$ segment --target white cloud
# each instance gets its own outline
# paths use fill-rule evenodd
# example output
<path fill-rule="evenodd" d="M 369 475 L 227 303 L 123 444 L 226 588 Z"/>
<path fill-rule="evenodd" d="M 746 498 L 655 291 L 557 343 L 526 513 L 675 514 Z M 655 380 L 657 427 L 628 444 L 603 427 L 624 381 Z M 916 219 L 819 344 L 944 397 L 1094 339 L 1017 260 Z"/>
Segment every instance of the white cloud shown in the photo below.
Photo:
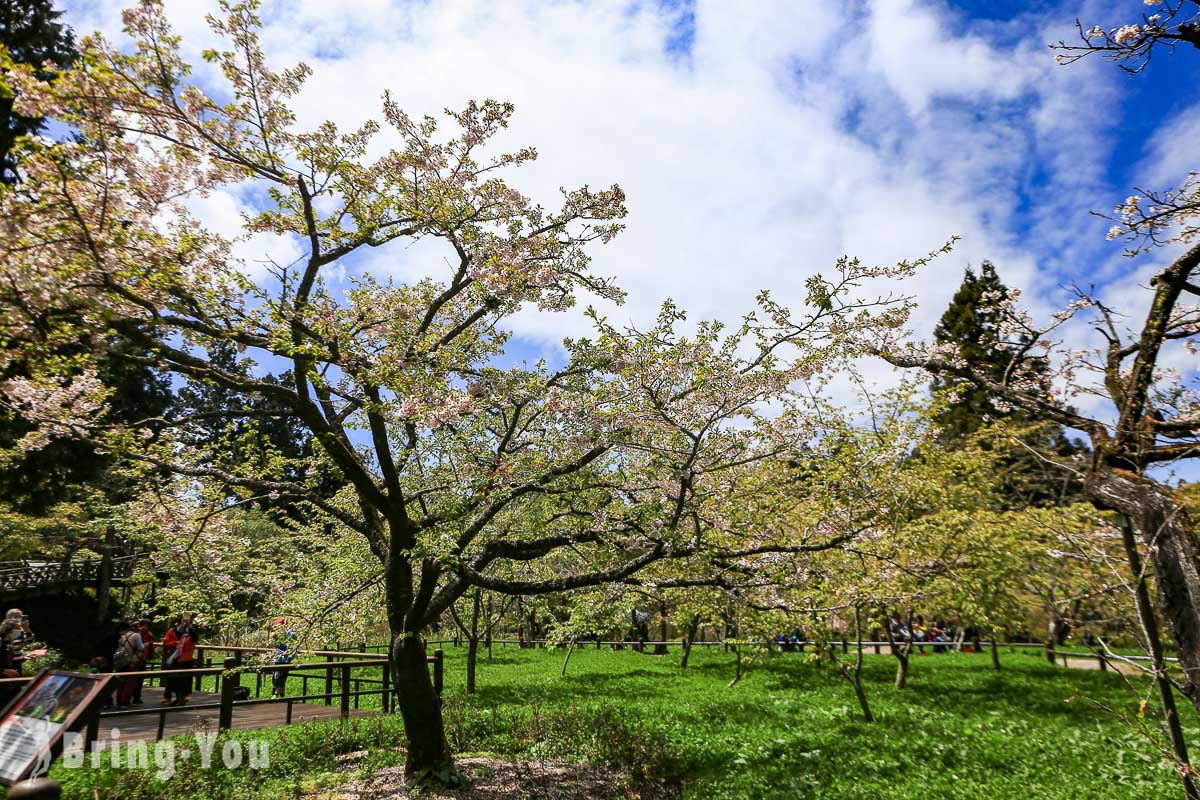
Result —
<path fill-rule="evenodd" d="M 267 3 L 265 44 L 282 65 L 305 59 L 316 71 L 297 105 L 302 125 L 330 118 L 347 128 L 378 114 L 380 94 L 388 88 L 411 114 L 433 113 L 483 96 L 513 100 L 518 112 L 503 144 L 539 146 L 540 162 L 510 177 L 515 185 L 549 205 L 562 185 L 621 183 L 629 198 L 628 230 L 594 255 L 597 272 L 617 275 L 631 302 L 611 316 L 646 324 L 663 298 L 672 296 L 695 317 L 740 317 L 761 287 L 799 306 L 805 277 L 847 252 L 880 263 L 925 254 L 954 233 L 964 237 L 957 250 L 901 289 L 922 301 L 915 327 L 927 334 L 957 286 L 963 265 L 993 259 L 1006 282 L 1029 287 L 1035 298 L 1058 284 L 1063 258 L 1038 256 L 1053 242 L 1055 254 L 1090 255 L 1105 246 L 1086 211 L 1109 205 L 1102 178 L 1081 180 L 1078 175 L 1104 175 L 1107 108 L 1096 100 L 1110 90 L 1112 74 L 1082 64 L 1074 73 L 1056 67 L 1044 45 L 1051 33 L 1033 19 L 990 29 L 969 24 L 939 3 L 922 0 L 862 0 L 848 4 L 704 1 L 695 3 L 689 51 L 676 48 L 687 9 L 624 1 L 351 0 Z M 543 346 L 586 329 L 580 315 L 525 314 L 513 320 L 517 333 Z M 439 268 L 440 258 L 430 247 L 373 251 L 363 261 L 375 269 L 405 276 Z M 205 46 L 201 17 L 214 4 L 203 0 L 167 1 L 192 53 Z M 75 27 L 112 26 L 115 3 L 67 3 Z M 232 209 L 225 200 L 212 212 L 227 222 Z"/>
<path fill-rule="evenodd" d="M 1200 103 L 1182 110 L 1155 132 L 1148 144 L 1148 153 L 1141 167 L 1142 178 L 1148 184 L 1145 188 L 1159 190 L 1176 188 L 1183 183 L 1189 172 L 1200 168 L 1197 162 L 1196 142 L 1200 140 Z"/>

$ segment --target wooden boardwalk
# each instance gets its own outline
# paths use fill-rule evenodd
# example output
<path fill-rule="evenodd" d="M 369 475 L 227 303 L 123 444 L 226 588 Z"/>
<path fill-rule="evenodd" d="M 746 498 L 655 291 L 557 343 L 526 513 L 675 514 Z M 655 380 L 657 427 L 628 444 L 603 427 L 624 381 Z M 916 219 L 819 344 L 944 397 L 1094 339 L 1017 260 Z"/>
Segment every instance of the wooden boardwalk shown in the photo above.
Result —
<path fill-rule="evenodd" d="M 200 732 L 217 732 L 220 696 L 210 693 L 194 692 L 187 707 L 167 711 L 163 731 L 163 738 Z M 153 742 L 157 739 L 160 713 L 101 716 L 97 745 L 102 748 L 114 741 L 110 733 L 114 728 L 120 731 L 119 742 L 146 741 Z M 233 730 L 241 730 L 280 727 L 287 725 L 287 702 L 245 706 L 233 705 Z M 292 703 L 291 723 L 337 720 L 340 716 L 339 705 Z M 131 710 L 149 711 L 161 708 L 162 689 L 146 686 L 143 691 L 144 705 L 134 706 Z M 372 716 L 381 713 L 375 710 L 350 710 L 352 717 Z M 213 708 L 192 708 L 211 704 Z"/>

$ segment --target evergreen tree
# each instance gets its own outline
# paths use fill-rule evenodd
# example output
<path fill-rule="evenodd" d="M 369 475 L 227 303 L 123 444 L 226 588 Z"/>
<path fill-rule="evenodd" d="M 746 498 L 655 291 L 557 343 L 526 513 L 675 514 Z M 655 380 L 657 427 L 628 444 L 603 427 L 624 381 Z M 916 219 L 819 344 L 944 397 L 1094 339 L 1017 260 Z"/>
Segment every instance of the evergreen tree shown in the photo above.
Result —
<path fill-rule="evenodd" d="M 1034 423 L 1019 411 L 1001 411 L 986 390 L 971 382 L 941 373 L 934 376 L 933 391 L 954 390 L 956 399 L 942 410 L 936 419 L 944 441 L 949 444 L 970 437 L 992 422 L 1003 422 L 1018 435 L 1011 453 L 1005 460 L 1000 489 L 1007 508 L 1066 504 L 1083 499 L 1083 488 L 1079 480 L 1053 464 L 1082 451 L 1082 445 L 1069 439 L 1060 425 Z M 1009 293 L 992 264 L 984 261 L 977 276 L 969 267 L 965 272 L 963 281 L 935 329 L 934 338 L 938 344 L 953 345 L 961 358 L 997 382 L 1002 381 L 1011 362 L 1011 356 L 997 344 L 1002 313 L 999 301 Z"/>
<path fill-rule="evenodd" d="M 271 472 L 289 481 L 304 482 L 303 466 L 313 454 L 313 444 L 309 435 L 292 412 L 276 404 L 264 394 L 247 395 L 216 384 L 193 380 L 180 387 L 176 412 L 188 420 L 183 429 L 183 440 L 193 444 L 197 452 L 208 452 L 211 466 L 232 471 L 239 465 L 250 464 L 270 465 Z M 219 341 L 208 348 L 209 362 L 221 373 L 249 378 L 253 363 L 239 358 L 236 347 Z M 299 521 L 305 520 L 305 513 L 288 498 L 259 497 L 251 505 L 272 513 L 277 520 L 282 514 Z M 326 466 L 317 477 L 322 496 L 332 496 L 341 485 L 333 471 Z M 267 384 L 290 384 L 290 372 L 279 375 L 256 376 L 257 381 Z M 231 490 L 225 500 L 232 502 L 244 499 Z M 215 441 L 221 443 L 221 448 L 210 448 Z"/>
<path fill-rule="evenodd" d="M 63 13 L 54 9 L 51 0 L 0 0 L 0 43 L 16 62 L 39 66 L 49 61 L 60 67 L 65 67 L 76 58 L 73 35 L 70 29 L 57 21 Z M 24 117 L 14 114 L 12 97 L 0 94 L 0 183 L 13 185 L 18 179 L 16 159 L 12 151 L 17 137 L 39 133 L 44 123 L 43 119 Z"/>
<path fill-rule="evenodd" d="M 987 302 L 985 298 L 1004 295 L 1007 291 L 990 262 L 984 261 L 978 277 L 969 267 L 965 272 L 963 281 L 934 331 L 935 341 L 940 344 L 953 344 L 962 358 L 969 363 L 983 368 L 990 379 L 1001 380 L 1009 363 L 1008 357 L 996 347 L 1000 312 L 995 302 Z M 969 381 L 938 373 L 933 379 L 933 389 L 937 391 L 953 389 L 957 392 L 958 401 L 944 409 L 936 421 L 948 440 L 960 439 L 975 432 L 989 420 L 996 420 L 1003 416 L 993 403 L 988 392 Z"/>

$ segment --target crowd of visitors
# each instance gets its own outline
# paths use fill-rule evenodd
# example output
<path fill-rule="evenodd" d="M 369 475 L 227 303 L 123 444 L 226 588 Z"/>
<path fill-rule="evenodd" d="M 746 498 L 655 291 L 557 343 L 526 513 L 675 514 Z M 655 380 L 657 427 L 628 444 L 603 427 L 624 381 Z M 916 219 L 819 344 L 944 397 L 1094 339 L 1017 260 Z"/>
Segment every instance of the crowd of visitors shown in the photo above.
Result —
<path fill-rule="evenodd" d="M 911 625 L 902 620 L 899 614 L 893 614 L 890 619 L 888 625 L 892 640 L 896 642 L 912 642 L 920 654 L 925 654 L 925 645 L 930 645 L 934 653 L 947 652 L 957 647 L 962 641 L 960 634 L 965 633 L 959 629 L 957 618 L 951 618 L 946 624 L 936 620 L 927 625 L 924 616 L 911 617 Z M 798 651 L 803 652 L 806 644 L 811 643 L 802 627 L 788 634 L 779 633 L 772 641 L 784 652 Z"/>
<path fill-rule="evenodd" d="M 927 626 L 924 617 L 919 615 L 912 619 L 911 628 L 900 618 L 899 614 L 893 614 L 889 622 L 889 629 L 893 641 L 910 641 L 916 646 L 920 655 L 925 655 L 925 643 L 933 644 L 932 651 L 936 653 L 947 652 L 955 646 L 958 629 L 957 620 L 952 618 L 948 623 L 933 621 Z"/>
<path fill-rule="evenodd" d="M 151 620 L 143 619 L 133 623 L 123 622 L 117 625 L 116 647 L 110 656 L 98 656 L 89 661 L 91 673 L 142 673 L 154 659 L 161 659 L 161 669 L 171 671 L 192 669 L 195 663 L 195 649 L 199 639 L 199 632 L 189 615 L 177 615 L 170 622 L 161 642 L 156 641 Z M 125 674 L 114 679 L 106 708 L 123 708 L 143 704 L 144 677 Z M 190 699 L 192 681 L 189 675 L 166 675 L 163 681 L 164 694 L 162 702 L 168 705 L 185 705 Z"/>
<path fill-rule="evenodd" d="M 798 651 L 803 652 L 807 641 L 806 633 L 802 627 L 794 630 L 789 634 L 778 634 L 774 640 L 775 644 L 784 652 L 791 652 Z"/>

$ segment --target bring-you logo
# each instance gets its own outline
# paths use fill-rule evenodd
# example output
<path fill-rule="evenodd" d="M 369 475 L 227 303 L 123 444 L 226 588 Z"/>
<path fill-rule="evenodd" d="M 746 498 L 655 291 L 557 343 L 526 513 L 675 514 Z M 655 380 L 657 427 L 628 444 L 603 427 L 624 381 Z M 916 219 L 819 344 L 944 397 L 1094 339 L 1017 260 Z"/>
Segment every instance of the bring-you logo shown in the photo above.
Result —
<path fill-rule="evenodd" d="M 122 743 L 120 729 L 112 728 L 105 747 L 87 750 L 83 734 L 71 733 L 64 735 L 63 766 L 70 769 L 110 767 L 116 769 L 154 769 L 158 780 L 168 780 L 174 776 L 178 765 L 187 762 L 202 769 L 263 769 L 269 766 L 269 742 L 263 739 L 241 740 L 227 739 L 218 746 L 217 733 L 200 732 L 194 733 L 194 743 L 181 739 L 162 740 L 153 743 L 141 740 Z"/>

